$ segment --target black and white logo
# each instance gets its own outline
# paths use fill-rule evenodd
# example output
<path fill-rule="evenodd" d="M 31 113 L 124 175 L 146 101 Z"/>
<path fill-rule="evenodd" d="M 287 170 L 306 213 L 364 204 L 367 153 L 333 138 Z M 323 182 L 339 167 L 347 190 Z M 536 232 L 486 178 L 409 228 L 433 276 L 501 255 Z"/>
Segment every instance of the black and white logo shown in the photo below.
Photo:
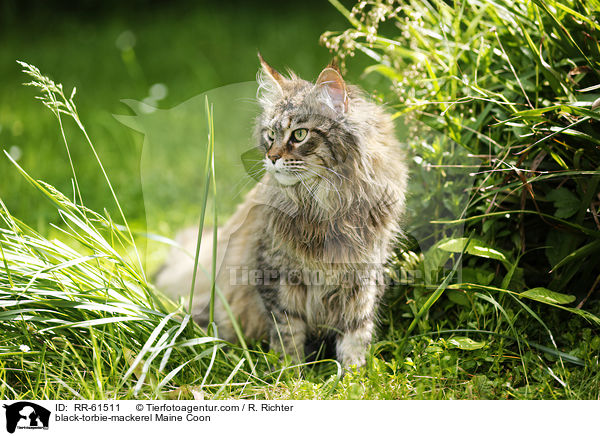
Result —
<path fill-rule="evenodd" d="M 4 405 L 6 416 L 6 429 L 10 434 L 14 433 L 16 429 L 25 429 L 29 430 L 42 429 L 48 429 L 51 412 L 45 408 L 34 403 L 25 401 L 21 401 L 8 405 Z"/>

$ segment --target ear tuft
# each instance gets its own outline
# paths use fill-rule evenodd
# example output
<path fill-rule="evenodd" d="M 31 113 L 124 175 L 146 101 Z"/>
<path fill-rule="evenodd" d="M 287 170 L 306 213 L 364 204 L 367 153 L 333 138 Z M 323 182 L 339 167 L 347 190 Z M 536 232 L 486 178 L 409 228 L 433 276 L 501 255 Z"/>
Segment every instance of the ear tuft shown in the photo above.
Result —
<path fill-rule="evenodd" d="M 340 113 L 346 113 L 348 110 L 348 96 L 345 83 L 336 65 L 332 63 L 321 72 L 316 82 L 317 86 L 322 87 L 329 97 L 333 105 L 333 109 Z"/>
<path fill-rule="evenodd" d="M 331 61 L 328 66 L 328 68 L 331 68 L 338 72 L 341 76 L 341 72 L 339 67 L 338 62 L 336 57 L 333 57 Z"/>
<path fill-rule="evenodd" d="M 258 57 L 260 61 L 263 71 L 281 88 L 283 84 L 286 80 L 279 72 L 272 67 L 263 59 L 262 55 L 258 51 Z"/>

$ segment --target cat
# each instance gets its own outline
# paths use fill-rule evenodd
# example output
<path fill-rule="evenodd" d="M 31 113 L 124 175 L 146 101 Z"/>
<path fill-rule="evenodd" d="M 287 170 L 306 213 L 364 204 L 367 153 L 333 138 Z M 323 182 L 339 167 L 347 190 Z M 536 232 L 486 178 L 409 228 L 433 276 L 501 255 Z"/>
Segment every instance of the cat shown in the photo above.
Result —
<path fill-rule="evenodd" d="M 261 68 L 257 78 L 259 85 L 258 98 L 262 111 L 256 122 L 255 136 L 262 154 L 265 173 L 227 223 L 218 233 L 217 285 L 247 338 L 269 339 L 270 348 L 297 361 L 303 361 L 305 348 L 311 346 L 314 338 L 331 340 L 335 345 L 335 355 L 344 368 L 364 366 L 376 321 L 376 309 L 385 286 L 382 279 L 385 264 L 401 232 L 400 224 L 404 209 L 408 172 L 404 156 L 395 137 L 392 117 L 381 106 L 373 103 L 358 87 L 346 84 L 335 62 L 324 68 L 314 84 L 299 78 L 293 72 L 283 75 L 265 62 L 259 53 Z M 193 260 L 174 249 L 157 276 L 156 286 L 175 296 L 186 296 L 191 286 Z M 207 325 L 211 285 L 207 275 L 199 274 L 195 289 L 193 318 L 201 324 Z M 236 335 L 222 300 L 215 300 L 215 319 L 220 337 L 234 342 Z M 210 272 L 212 250 L 211 231 L 203 235 L 199 263 Z M 177 236 L 177 242 L 191 253 L 195 251 L 197 233 L 189 228 Z"/>

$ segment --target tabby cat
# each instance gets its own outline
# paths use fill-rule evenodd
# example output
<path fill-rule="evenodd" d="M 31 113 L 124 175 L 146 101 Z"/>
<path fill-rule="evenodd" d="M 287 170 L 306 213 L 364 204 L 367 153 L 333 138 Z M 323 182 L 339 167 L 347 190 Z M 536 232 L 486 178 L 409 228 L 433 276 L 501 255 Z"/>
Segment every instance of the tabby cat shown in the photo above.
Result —
<path fill-rule="evenodd" d="M 334 343 L 336 355 L 344 367 L 362 366 L 374 330 L 377 305 L 383 290 L 382 276 L 384 265 L 400 232 L 399 222 L 404 209 L 407 178 L 407 168 L 395 136 L 391 116 L 370 100 L 357 87 L 346 84 L 334 63 L 322 71 L 314 84 L 291 73 L 286 77 L 268 65 L 259 55 L 262 66 L 258 76 L 261 113 L 255 126 L 258 146 L 264 155 L 264 175 L 218 235 L 218 266 L 217 284 L 247 337 L 268 339 L 272 349 L 298 360 L 304 359 L 304 349 L 314 340 L 328 339 Z M 157 276 L 157 286 L 174 295 L 184 296 L 190 290 L 193 261 L 175 249 Z M 207 324 L 210 283 L 207 275 L 200 274 L 194 299 L 193 317 L 198 323 Z M 215 314 L 219 336 L 231 341 L 235 340 L 235 332 L 221 301 L 217 300 Z M 191 253 L 195 251 L 197 232 L 187 229 L 178 236 L 178 242 Z M 209 241 L 202 244 L 199 263 L 210 271 L 212 248 Z M 202 241 L 212 240 L 208 232 Z"/>

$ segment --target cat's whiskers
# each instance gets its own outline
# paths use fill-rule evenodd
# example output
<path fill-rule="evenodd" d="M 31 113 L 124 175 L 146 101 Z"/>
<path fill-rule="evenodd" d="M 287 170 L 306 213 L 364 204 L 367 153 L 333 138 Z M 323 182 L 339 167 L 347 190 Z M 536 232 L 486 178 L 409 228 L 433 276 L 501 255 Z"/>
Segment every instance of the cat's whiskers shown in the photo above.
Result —
<path fill-rule="evenodd" d="M 300 172 L 296 172 L 295 174 L 298 178 L 300 181 L 300 182 L 308 192 L 311 197 L 319 204 L 321 203 L 317 197 L 307 184 L 306 185 L 305 181 Z"/>
<path fill-rule="evenodd" d="M 328 171 L 337 176 L 340 180 L 341 182 L 341 179 L 345 179 L 345 180 L 349 181 L 351 180 L 347 177 L 343 175 L 328 167 L 321 165 L 313 163 L 311 163 L 310 166 L 323 169 Z"/>
<path fill-rule="evenodd" d="M 311 189 L 309 181 L 302 175 L 306 175 L 306 171 L 310 171 L 307 167 L 305 162 L 297 160 L 286 163 L 284 167 L 285 170 L 296 176 L 302 185 L 306 190 L 311 198 L 315 200 L 318 204 L 322 205 L 322 203 L 319 199 L 315 193 L 319 185 L 315 186 Z"/>
<path fill-rule="evenodd" d="M 258 166 L 264 162 L 261 158 L 261 160 L 253 160 L 256 161 L 251 167 L 246 170 L 246 177 L 238 181 L 234 187 L 238 191 L 234 194 L 233 198 L 237 198 L 247 186 L 251 181 L 255 181 L 260 179 L 264 173 L 265 169 L 263 165 Z M 260 166 L 257 168 L 255 167 Z"/>
<path fill-rule="evenodd" d="M 308 180 L 301 175 L 307 173 L 314 175 L 317 180 L 321 180 L 328 184 L 336 194 L 338 198 L 340 207 L 343 203 L 342 196 L 337 186 L 333 182 L 333 181 L 313 169 L 310 168 L 311 165 L 328 170 L 329 170 L 341 180 L 342 176 L 334 171 L 316 164 L 307 164 L 306 162 L 299 160 L 295 160 L 291 161 L 287 161 L 283 168 L 298 177 L 302 184 L 309 193 L 310 196 L 321 206 L 329 209 L 329 205 L 324 203 L 323 199 L 319 199 L 316 193 L 319 186 L 318 182 L 312 190 L 308 185 Z"/>
<path fill-rule="evenodd" d="M 258 174 L 259 172 L 264 170 L 264 165 L 262 165 L 262 160 L 260 161 L 258 161 L 248 168 L 247 171 L 248 174 L 253 176 Z"/>
<path fill-rule="evenodd" d="M 322 180 L 326 182 L 332 187 L 333 191 L 337 194 L 340 206 L 342 206 L 343 202 L 340 191 L 339 190 L 330 179 L 309 168 L 306 168 L 306 171 L 308 171 L 316 176 L 317 176 L 317 178 Z"/>
<path fill-rule="evenodd" d="M 254 180 L 255 181 L 260 180 L 262 176 L 265 172 L 266 171 L 264 167 L 260 167 L 255 169 L 252 167 L 246 171 L 246 176 L 248 176 L 241 187 L 241 189 L 244 189 L 247 184 L 251 182 L 250 181 Z M 237 183 L 241 183 L 241 181 Z"/>

